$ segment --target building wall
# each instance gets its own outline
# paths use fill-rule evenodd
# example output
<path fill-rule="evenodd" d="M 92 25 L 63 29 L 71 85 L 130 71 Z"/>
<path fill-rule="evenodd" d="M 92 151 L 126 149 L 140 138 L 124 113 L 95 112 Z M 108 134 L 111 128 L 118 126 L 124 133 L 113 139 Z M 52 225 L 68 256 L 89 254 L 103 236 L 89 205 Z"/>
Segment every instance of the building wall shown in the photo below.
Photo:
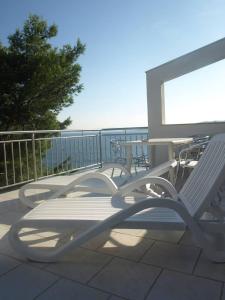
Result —
<path fill-rule="evenodd" d="M 201 48 L 173 60 L 146 72 L 147 90 L 148 112 L 148 123 L 150 135 L 153 138 L 168 137 L 186 137 L 194 135 L 213 135 L 217 133 L 225 132 L 225 122 L 186 124 L 172 124 L 166 125 L 165 120 L 164 86 L 164 82 L 171 80 L 221 60 L 225 59 L 225 38 Z M 156 147 L 155 155 L 154 159 L 156 164 L 161 162 L 167 160 L 167 152 L 166 147 Z"/>

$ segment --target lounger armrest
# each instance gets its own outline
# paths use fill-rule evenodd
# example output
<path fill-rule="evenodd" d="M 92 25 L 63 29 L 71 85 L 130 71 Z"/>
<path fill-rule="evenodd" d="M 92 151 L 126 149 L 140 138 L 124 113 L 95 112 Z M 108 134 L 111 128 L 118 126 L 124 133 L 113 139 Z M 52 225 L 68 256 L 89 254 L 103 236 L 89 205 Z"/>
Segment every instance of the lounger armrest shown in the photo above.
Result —
<path fill-rule="evenodd" d="M 172 183 L 165 179 L 161 177 L 151 176 L 145 176 L 145 177 L 135 181 L 136 182 L 129 183 L 120 188 L 120 191 L 123 196 L 128 194 L 137 189 L 145 185 L 150 184 L 154 184 L 162 186 L 171 196 L 174 200 L 177 200 L 178 198 L 178 194 L 175 188 L 172 184 Z"/>
<path fill-rule="evenodd" d="M 108 188 L 111 192 L 111 194 L 114 194 L 118 192 L 118 188 L 114 182 L 110 177 L 105 174 L 98 172 L 92 172 L 94 173 L 89 173 L 79 177 L 66 186 L 55 192 L 50 198 L 51 199 L 57 198 L 73 190 L 74 190 L 75 186 L 81 184 L 87 180 L 92 179 L 98 179 L 102 181 L 106 184 Z"/>
<path fill-rule="evenodd" d="M 195 149 L 201 148 L 202 146 L 206 146 L 208 143 L 208 141 L 206 141 L 204 142 L 192 145 L 186 148 L 182 149 L 179 153 L 179 161 L 182 160 L 182 155 L 187 153 Z"/>
<path fill-rule="evenodd" d="M 20 188 L 19 193 L 19 198 L 21 202 L 21 203 L 30 208 L 32 208 L 36 207 L 36 205 L 32 200 L 31 201 L 27 195 L 26 197 L 26 191 L 32 190 L 33 189 L 55 191 L 59 190 L 62 186 L 60 185 L 52 184 L 34 183 L 28 183 Z"/>
<path fill-rule="evenodd" d="M 149 208 L 154 208 L 158 207 L 167 208 L 176 211 L 184 221 L 187 220 L 187 221 L 191 219 L 191 221 L 193 220 L 192 216 L 191 216 L 186 208 L 182 202 L 174 200 L 175 199 L 169 198 L 148 198 L 141 200 L 138 202 L 127 208 L 122 211 L 121 211 L 116 214 L 123 214 L 126 210 L 126 214 L 129 214 L 129 216 L 133 216 L 132 215 L 142 211 Z"/>
<path fill-rule="evenodd" d="M 177 161 L 175 159 L 171 159 L 173 160 L 170 160 L 160 164 L 157 166 L 151 169 L 148 175 L 146 176 L 160 176 L 166 173 L 172 168 L 178 167 L 177 166 Z"/>

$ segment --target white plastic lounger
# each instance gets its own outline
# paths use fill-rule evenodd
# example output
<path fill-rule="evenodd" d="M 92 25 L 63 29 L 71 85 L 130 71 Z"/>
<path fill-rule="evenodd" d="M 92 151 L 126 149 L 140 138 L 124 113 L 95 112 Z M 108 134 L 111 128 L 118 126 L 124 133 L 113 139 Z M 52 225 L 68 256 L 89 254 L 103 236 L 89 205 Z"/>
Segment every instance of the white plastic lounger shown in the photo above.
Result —
<path fill-rule="evenodd" d="M 26 206 L 32 208 L 36 206 L 35 200 L 39 198 L 40 194 L 39 192 L 46 191 L 55 192 L 59 191 L 68 185 L 72 186 L 71 183 L 76 182 L 80 177 L 84 178 L 82 186 L 80 183 L 81 182 L 79 179 L 79 185 L 75 185 L 76 190 L 95 193 L 104 194 L 111 194 L 109 190 L 103 180 L 100 180 L 97 178 L 102 176 L 98 174 L 104 174 L 110 178 L 115 168 L 119 170 L 119 175 L 113 177 L 113 182 L 118 186 L 119 186 L 126 182 L 128 178 L 131 175 L 125 167 L 120 164 L 107 164 L 100 169 L 93 169 L 75 173 L 70 175 L 66 175 L 54 176 L 49 178 L 36 181 L 27 184 L 21 187 L 19 191 L 19 197 L 22 203 Z M 35 191 L 36 195 L 33 192 L 32 196 L 26 194 L 33 190 Z M 50 193 L 45 199 L 46 200 L 52 196 L 52 193 Z M 87 174 L 90 175 L 90 178 L 85 179 Z M 72 188 L 68 192 L 73 192 Z"/>
<path fill-rule="evenodd" d="M 223 244 L 225 232 L 225 224 L 222 209 L 213 201 L 219 188 L 225 181 L 225 134 L 221 134 L 213 137 L 204 153 L 178 195 L 169 182 L 163 178 L 149 177 L 149 183 L 158 181 L 166 189 L 170 189 L 171 198 L 145 198 L 132 201 L 116 194 L 111 197 L 102 197 L 76 198 L 74 199 L 62 198 L 45 201 L 26 215 L 19 221 L 11 227 L 9 237 L 11 244 L 15 249 L 26 257 L 33 260 L 47 262 L 58 260 L 70 251 L 104 231 L 108 229 L 116 227 L 121 228 L 141 228 L 168 229 L 182 230 L 188 227 L 198 243 L 203 249 L 205 253 L 211 260 L 219 262 L 225 260 L 225 249 Z M 62 229 L 70 233 L 85 224 L 89 225 L 87 229 L 59 247 L 47 252 L 44 252 L 29 246 L 20 238 L 20 231 L 25 228 L 35 228 L 41 231 Z M 141 186 L 146 183 L 146 179 L 141 179 L 135 183 L 136 187 Z M 133 189 L 132 183 L 127 189 Z"/>
<path fill-rule="evenodd" d="M 199 143 L 196 143 L 192 145 L 187 148 L 181 150 L 179 154 L 179 162 L 177 170 L 177 174 L 179 171 L 179 169 L 182 169 L 182 179 L 184 176 L 185 170 L 190 170 L 192 171 L 193 169 L 197 164 L 203 152 L 207 146 L 209 141 L 209 140 Z"/>
<path fill-rule="evenodd" d="M 160 176 L 168 172 L 170 168 L 174 168 L 178 165 L 176 160 L 172 160 L 164 163 L 160 165 L 149 171 L 141 171 L 134 176 L 130 174 L 126 168 L 119 164 L 107 164 L 102 168 L 98 170 L 87 170 L 89 171 L 75 173 L 74 175 L 64 176 L 57 176 L 24 185 L 19 192 L 19 197 L 22 203 L 31 208 L 33 208 L 38 205 L 32 200 L 35 197 L 30 197 L 26 195 L 26 192 L 30 190 L 40 191 L 43 190 L 49 190 L 53 192 L 47 199 L 62 197 L 60 196 L 65 196 L 69 193 L 76 191 L 80 191 L 108 195 L 112 195 L 118 192 L 118 190 L 126 184 L 145 176 Z M 118 169 L 119 171 L 118 176 L 111 177 L 112 169 Z M 123 176 L 120 176 L 121 172 Z"/>

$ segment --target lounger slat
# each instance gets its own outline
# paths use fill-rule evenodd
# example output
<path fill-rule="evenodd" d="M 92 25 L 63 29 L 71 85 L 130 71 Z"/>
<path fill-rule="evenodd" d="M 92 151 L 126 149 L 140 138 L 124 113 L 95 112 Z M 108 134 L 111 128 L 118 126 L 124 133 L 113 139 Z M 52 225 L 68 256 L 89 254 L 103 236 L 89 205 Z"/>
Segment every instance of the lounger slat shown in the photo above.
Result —
<path fill-rule="evenodd" d="M 120 197 L 116 198 L 110 197 L 99 198 L 95 197 L 88 198 L 84 198 L 70 199 L 66 198 L 64 199 L 56 199 L 44 202 L 25 216 L 24 216 L 23 220 L 71 220 L 78 221 L 82 220 L 91 221 L 101 221 L 106 219 L 112 215 L 134 203 L 134 200 L 130 199 L 126 203 L 122 202 Z M 150 208 L 152 209 L 147 209 L 128 218 L 125 222 L 154 222 L 179 223 L 183 224 L 182 220 L 173 210 L 164 208 Z M 114 199 L 117 204 L 121 200 L 121 205 L 117 207 L 113 207 Z"/>
<path fill-rule="evenodd" d="M 206 206 L 214 199 L 219 188 L 222 183 L 223 183 L 225 175 L 225 141 L 220 139 L 220 135 L 218 135 L 209 143 L 201 158 L 184 185 L 179 194 L 181 200 L 187 208 L 191 215 L 198 217 L 202 214 Z"/>

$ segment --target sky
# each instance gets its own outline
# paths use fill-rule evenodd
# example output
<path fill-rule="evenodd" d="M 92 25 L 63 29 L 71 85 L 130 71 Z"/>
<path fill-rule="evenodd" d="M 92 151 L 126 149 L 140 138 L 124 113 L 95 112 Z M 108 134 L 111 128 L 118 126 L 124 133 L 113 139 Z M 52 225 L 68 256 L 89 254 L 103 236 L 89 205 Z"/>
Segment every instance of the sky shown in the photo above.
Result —
<path fill-rule="evenodd" d="M 30 13 L 41 15 L 50 24 L 55 23 L 58 27 L 58 35 L 52 40 L 52 44 L 59 47 L 68 43 L 74 45 L 78 37 L 86 46 L 85 54 L 78 59 L 82 67 L 81 82 L 84 86 L 83 92 L 74 98 L 74 104 L 60 113 L 59 119 L 63 120 L 70 115 L 73 122 L 70 129 L 94 129 L 118 127 L 126 127 L 147 126 L 146 71 L 163 63 L 224 37 L 225 33 L 225 0 L 219 0 L 121 0 L 44 0 L 19 0 L 0 0 L 1 7 L 0 14 L 0 40 L 3 44 L 7 44 L 7 36 L 14 32 L 17 27 L 21 28 L 24 22 Z M 223 61 L 168 82 L 165 85 L 166 123 L 180 123 L 225 120 L 225 103 L 224 99 L 225 91 L 225 64 Z"/>

